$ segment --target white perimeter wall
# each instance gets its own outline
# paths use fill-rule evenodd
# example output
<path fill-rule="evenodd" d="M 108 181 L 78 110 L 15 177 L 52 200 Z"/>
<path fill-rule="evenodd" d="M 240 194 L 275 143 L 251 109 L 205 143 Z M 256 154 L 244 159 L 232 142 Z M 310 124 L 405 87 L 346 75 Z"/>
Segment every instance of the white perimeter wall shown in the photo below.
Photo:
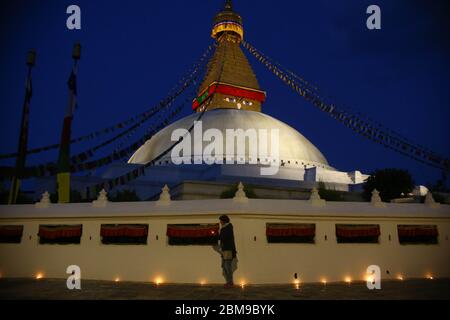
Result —
<path fill-rule="evenodd" d="M 159 215 L 157 207 L 152 204 L 148 210 L 153 211 L 142 216 L 125 213 L 126 203 L 113 210 L 114 216 L 88 216 L 58 218 L 56 214 L 46 217 L 27 216 L 27 211 L 44 210 L 24 205 L 5 218 L 4 212 L 8 210 L 4 205 L 0 210 L 0 225 L 24 224 L 24 231 L 21 244 L 0 244 L 0 272 L 3 277 L 31 277 L 41 272 L 47 278 L 67 278 L 66 267 L 73 264 L 81 266 L 82 279 L 113 280 L 117 277 L 124 281 L 154 281 L 158 277 L 169 283 L 224 283 L 219 256 L 210 246 L 168 246 L 166 234 L 167 223 L 217 223 L 219 214 L 224 213 L 229 215 L 234 226 L 239 262 L 234 281 L 258 284 L 269 283 L 293 283 L 293 274 L 297 272 L 302 282 L 317 282 L 324 278 L 328 281 L 343 281 L 345 277 L 363 280 L 367 266 L 374 264 L 381 266 L 383 279 L 395 278 L 400 274 L 404 277 L 425 277 L 428 273 L 434 277 L 450 277 L 450 242 L 448 238 L 450 231 L 450 216 L 427 217 L 426 210 L 440 210 L 423 208 L 423 216 L 408 217 L 401 215 L 387 216 L 385 207 L 377 218 L 363 212 L 359 215 L 353 214 L 332 213 L 336 209 L 324 207 L 308 214 L 301 206 L 297 215 L 291 211 L 284 213 L 258 213 L 258 207 L 241 205 L 234 209 L 223 209 L 218 212 L 207 213 L 212 201 L 231 203 L 231 200 L 204 200 L 200 201 L 176 201 L 180 209 L 184 208 L 184 214 L 178 213 Z M 265 227 L 267 222 L 316 223 L 316 244 L 270 244 L 266 242 Z M 102 223 L 149 223 L 148 245 L 101 245 L 100 228 Z M 83 224 L 81 245 L 40 245 L 37 236 L 39 224 L 79 224 Z M 379 224 L 381 231 L 380 244 L 337 244 L 335 234 L 335 223 Z M 397 236 L 397 224 L 437 224 L 439 233 L 439 245 L 400 245 Z M 193 202 L 204 207 L 201 215 L 191 211 Z M 390 210 L 405 209 L 408 204 L 389 204 Z M 63 213 L 65 206 L 78 206 L 75 204 L 59 205 Z M 290 200 L 292 205 L 308 202 Z M 353 204 L 346 203 L 350 213 Z M 108 212 L 108 208 L 102 208 L 102 215 Z M 250 200 L 254 203 L 261 200 Z"/>

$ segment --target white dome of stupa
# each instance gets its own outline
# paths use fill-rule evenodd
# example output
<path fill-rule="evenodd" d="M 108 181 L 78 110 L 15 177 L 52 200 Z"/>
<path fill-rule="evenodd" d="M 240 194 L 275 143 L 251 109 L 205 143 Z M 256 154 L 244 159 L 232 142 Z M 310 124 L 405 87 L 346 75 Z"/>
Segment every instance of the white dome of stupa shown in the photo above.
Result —
<path fill-rule="evenodd" d="M 248 129 L 266 129 L 268 132 L 268 140 L 270 143 L 270 131 L 274 129 L 278 129 L 279 135 L 279 157 L 280 161 L 294 165 L 311 167 L 314 166 L 331 169 L 325 157 L 312 143 L 296 130 L 288 125 L 268 115 L 255 111 L 232 109 L 216 109 L 205 112 L 201 119 L 203 132 L 209 129 L 219 129 L 225 138 L 227 129 L 243 129 L 244 131 Z M 199 113 L 194 113 L 175 122 L 158 132 L 135 152 L 127 163 L 136 164 L 145 164 L 151 161 L 161 154 L 176 142 L 171 140 L 172 131 L 180 128 L 189 129 L 193 124 L 195 120 L 199 117 Z M 229 155 L 224 144 L 223 150 L 223 154 L 215 154 L 215 157 L 220 158 L 231 157 L 235 160 L 244 157 L 247 161 L 249 150 L 247 145 L 245 149 L 245 154 L 237 154 L 237 147 Z M 170 152 L 158 160 L 158 164 L 171 164 L 171 154 Z M 207 141 L 203 143 L 203 149 L 212 142 Z M 202 156 L 194 153 L 194 148 L 192 148 L 192 157 Z M 193 134 L 190 135 L 193 143 Z"/>

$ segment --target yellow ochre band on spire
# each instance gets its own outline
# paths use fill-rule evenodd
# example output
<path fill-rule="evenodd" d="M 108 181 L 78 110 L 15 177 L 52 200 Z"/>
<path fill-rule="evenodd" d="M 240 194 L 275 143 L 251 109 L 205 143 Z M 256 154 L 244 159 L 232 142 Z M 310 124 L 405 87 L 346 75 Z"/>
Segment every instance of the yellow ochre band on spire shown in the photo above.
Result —
<path fill-rule="evenodd" d="M 244 33 L 243 28 L 241 25 L 235 22 L 229 21 L 225 21 L 219 23 L 215 25 L 214 26 L 212 30 L 211 37 L 217 39 L 221 33 L 226 32 L 233 32 L 239 35 L 241 42 L 243 39 Z"/>

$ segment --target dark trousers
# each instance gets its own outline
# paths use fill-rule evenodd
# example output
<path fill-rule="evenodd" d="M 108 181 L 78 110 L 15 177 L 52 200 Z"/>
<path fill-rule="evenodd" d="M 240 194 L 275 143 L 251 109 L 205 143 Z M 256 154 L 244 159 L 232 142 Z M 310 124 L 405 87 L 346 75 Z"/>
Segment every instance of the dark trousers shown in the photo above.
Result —
<path fill-rule="evenodd" d="M 232 261 L 234 260 L 226 260 L 222 258 L 222 268 L 225 276 L 226 282 L 226 283 L 230 285 L 233 285 L 233 278 Z"/>

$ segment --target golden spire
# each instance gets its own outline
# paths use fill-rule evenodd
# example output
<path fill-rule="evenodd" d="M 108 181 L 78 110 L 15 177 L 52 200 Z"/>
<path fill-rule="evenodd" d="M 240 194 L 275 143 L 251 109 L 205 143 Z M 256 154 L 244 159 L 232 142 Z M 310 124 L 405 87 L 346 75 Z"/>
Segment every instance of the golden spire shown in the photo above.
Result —
<path fill-rule="evenodd" d="M 217 41 L 217 47 L 215 53 L 208 63 L 208 67 L 206 75 L 199 89 L 198 96 L 193 102 L 193 109 L 198 112 L 203 111 L 206 106 L 208 110 L 219 108 L 230 108 L 257 111 L 261 111 L 261 105 L 264 101 L 266 96 L 265 92 L 260 90 L 258 82 L 254 73 L 248 61 L 240 47 L 240 43 L 243 39 L 244 33 L 241 16 L 233 10 L 231 0 L 226 0 L 224 9 L 215 16 L 211 36 Z"/>

